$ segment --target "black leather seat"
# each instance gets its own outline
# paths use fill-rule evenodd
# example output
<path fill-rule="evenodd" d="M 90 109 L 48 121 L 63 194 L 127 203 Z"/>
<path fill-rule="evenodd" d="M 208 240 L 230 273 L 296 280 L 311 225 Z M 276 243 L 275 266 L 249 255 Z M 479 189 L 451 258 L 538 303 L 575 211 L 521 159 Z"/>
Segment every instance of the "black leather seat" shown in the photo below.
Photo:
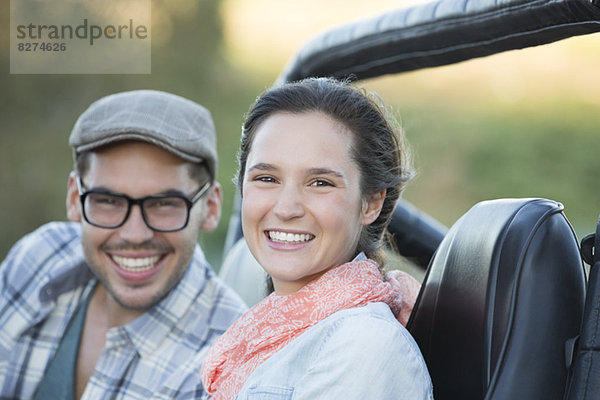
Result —
<path fill-rule="evenodd" d="M 502 199 L 479 203 L 466 213 L 448 232 L 431 262 L 408 326 L 420 347 L 430 370 L 436 399 L 544 400 L 562 399 L 568 376 L 566 342 L 578 335 L 585 298 L 585 274 L 576 237 L 564 214 L 562 205 L 546 199 Z"/>

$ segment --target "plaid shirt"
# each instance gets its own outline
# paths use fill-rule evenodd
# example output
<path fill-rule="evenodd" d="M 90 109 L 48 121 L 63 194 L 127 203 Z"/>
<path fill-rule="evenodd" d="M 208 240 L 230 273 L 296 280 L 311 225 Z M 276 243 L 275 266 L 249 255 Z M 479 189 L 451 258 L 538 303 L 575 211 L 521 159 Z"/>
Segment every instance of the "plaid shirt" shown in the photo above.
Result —
<path fill-rule="evenodd" d="M 145 314 L 126 325 L 113 328 L 107 333 L 105 346 L 96 365 L 96 369 L 86 388 L 83 399 L 192 399 L 204 395 L 199 372 L 201 362 L 208 348 L 246 308 L 242 300 L 216 278 L 198 245 L 191 264 L 182 280 L 169 295 Z M 83 255 L 79 224 L 56 222 L 45 225 L 21 239 L 13 248 L 0 266 L 0 399 L 30 399 L 44 375 L 45 368 L 55 353 L 67 325 L 78 305 L 90 293 L 97 281 L 87 264 Z"/>

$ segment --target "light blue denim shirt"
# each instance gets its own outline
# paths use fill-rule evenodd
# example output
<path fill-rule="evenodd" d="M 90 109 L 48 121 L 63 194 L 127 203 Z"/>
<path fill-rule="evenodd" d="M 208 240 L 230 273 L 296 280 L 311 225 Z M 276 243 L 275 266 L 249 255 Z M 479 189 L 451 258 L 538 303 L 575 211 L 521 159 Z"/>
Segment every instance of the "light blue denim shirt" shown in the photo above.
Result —
<path fill-rule="evenodd" d="M 356 400 L 375 399 L 412 400 L 433 399 L 432 384 L 423 358 L 417 345 L 409 333 L 394 317 L 388 306 L 383 303 L 371 303 L 366 306 L 340 311 L 321 321 L 276 353 L 252 373 L 237 396 L 236 400 L 280 400 L 289 399 L 300 400 L 331 399 Z"/>

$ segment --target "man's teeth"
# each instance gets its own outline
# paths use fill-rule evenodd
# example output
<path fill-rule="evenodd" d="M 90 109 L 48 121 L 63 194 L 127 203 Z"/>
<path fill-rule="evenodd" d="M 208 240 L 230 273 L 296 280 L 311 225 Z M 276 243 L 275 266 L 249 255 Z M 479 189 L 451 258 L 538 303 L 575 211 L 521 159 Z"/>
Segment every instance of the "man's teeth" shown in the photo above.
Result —
<path fill-rule="evenodd" d="M 269 231 L 268 233 L 269 237 L 272 241 L 284 243 L 298 243 L 305 242 L 310 240 L 315 236 L 308 234 L 298 234 L 288 233 L 277 231 Z"/>
<path fill-rule="evenodd" d="M 148 270 L 154 267 L 156 263 L 160 260 L 160 256 L 147 257 L 139 258 L 132 258 L 124 257 L 113 255 L 112 257 L 115 262 L 123 269 L 133 272 L 140 272 Z"/>

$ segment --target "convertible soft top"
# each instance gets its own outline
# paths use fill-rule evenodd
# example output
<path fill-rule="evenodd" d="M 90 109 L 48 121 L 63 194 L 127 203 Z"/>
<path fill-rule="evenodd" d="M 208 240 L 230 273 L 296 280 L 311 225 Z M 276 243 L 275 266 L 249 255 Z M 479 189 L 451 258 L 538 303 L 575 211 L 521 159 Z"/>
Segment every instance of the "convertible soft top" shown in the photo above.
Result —
<path fill-rule="evenodd" d="M 323 76 L 333 76 L 339 78 L 353 77 L 363 79 L 389 74 L 444 65 L 515 49 L 519 49 L 549 43 L 573 36 L 600 31 L 600 0 L 442 0 L 389 12 L 373 18 L 356 21 L 327 31 L 308 41 L 288 64 L 278 79 L 279 82 L 299 80 L 306 77 Z"/>

